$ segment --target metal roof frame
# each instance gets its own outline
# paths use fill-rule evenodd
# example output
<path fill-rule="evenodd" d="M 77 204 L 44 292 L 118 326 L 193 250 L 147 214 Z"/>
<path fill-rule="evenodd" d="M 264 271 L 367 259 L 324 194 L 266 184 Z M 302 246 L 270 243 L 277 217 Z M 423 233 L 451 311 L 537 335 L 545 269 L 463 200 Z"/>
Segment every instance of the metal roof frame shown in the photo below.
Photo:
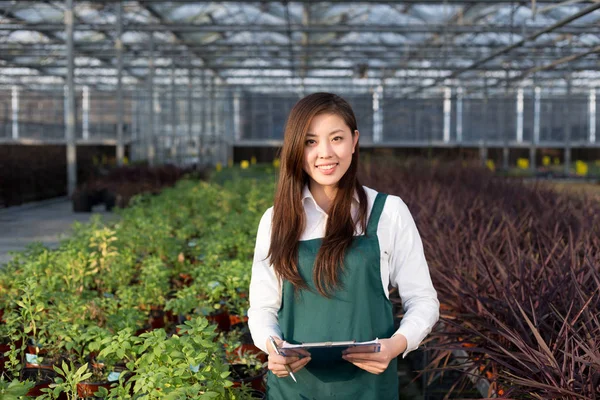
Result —
<path fill-rule="evenodd" d="M 321 77 L 323 83 L 356 78 L 391 79 L 404 71 L 444 71 L 438 77 L 406 89 L 408 95 L 431 88 L 437 90 L 460 76 L 464 83 L 487 72 L 508 71 L 504 84 L 522 86 L 533 72 L 539 81 L 560 80 L 577 72 L 598 70 L 597 55 L 600 51 L 600 4 L 594 1 L 567 1 L 549 0 L 542 2 L 475 0 L 408 0 L 401 3 L 390 1 L 249 1 L 175 1 L 143 0 L 131 1 L 106 0 L 77 2 L 74 6 L 74 32 L 75 81 L 98 87 L 111 86 L 103 77 L 118 75 L 116 4 L 125 7 L 122 29 L 123 72 L 126 85 L 147 86 L 152 68 L 159 82 L 165 74 L 161 68 L 170 68 L 176 75 L 207 73 L 225 85 L 255 76 L 268 81 L 270 71 L 288 70 L 291 78 Z M 0 75 L 25 78 L 33 85 L 37 76 L 41 85 L 52 77 L 65 78 L 67 54 L 64 23 L 44 15 L 51 8 L 54 14 L 65 9 L 64 1 L 40 1 L 27 0 L 18 2 L 0 1 Z M 95 82 L 91 70 L 104 70 Z M 344 76 L 331 76 L 328 71 L 347 72 Z M 43 41 L 35 40 L 34 33 L 42 34 Z M 272 77 L 274 83 L 283 84 L 280 77 Z M 152 51 L 148 38 L 154 36 Z M 293 87 L 298 80 L 288 80 Z M 84 32 L 92 33 L 92 40 Z"/>

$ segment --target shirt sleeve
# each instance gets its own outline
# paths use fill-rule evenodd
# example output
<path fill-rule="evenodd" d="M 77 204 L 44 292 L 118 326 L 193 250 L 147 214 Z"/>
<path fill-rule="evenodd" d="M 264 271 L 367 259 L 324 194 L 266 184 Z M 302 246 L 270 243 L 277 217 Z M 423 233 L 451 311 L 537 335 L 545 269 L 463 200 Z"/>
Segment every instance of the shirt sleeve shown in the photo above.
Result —
<path fill-rule="evenodd" d="M 418 348 L 423 339 L 428 335 L 439 318 L 439 303 L 436 291 L 433 286 L 425 256 L 421 239 L 415 223 L 406 204 L 399 197 L 390 196 L 389 200 L 396 202 L 394 206 L 397 212 L 394 219 L 394 227 L 392 235 L 392 251 L 390 257 L 390 283 L 397 288 L 402 301 L 404 313 L 399 329 L 393 335 L 401 334 L 407 338 L 407 347 L 403 355 L 403 359 L 410 352 Z"/>
<path fill-rule="evenodd" d="M 266 345 L 266 341 L 270 335 L 281 338 L 281 331 L 278 322 L 278 312 L 281 305 L 281 284 L 274 271 L 267 257 L 270 245 L 271 224 L 272 216 L 272 206 L 264 213 L 259 224 L 256 241 L 252 269 L 249 296 L 250 307 L 248 311 L 249 320 L 248 324 L 255 345 L 262 350 L 267 352 Z"/>

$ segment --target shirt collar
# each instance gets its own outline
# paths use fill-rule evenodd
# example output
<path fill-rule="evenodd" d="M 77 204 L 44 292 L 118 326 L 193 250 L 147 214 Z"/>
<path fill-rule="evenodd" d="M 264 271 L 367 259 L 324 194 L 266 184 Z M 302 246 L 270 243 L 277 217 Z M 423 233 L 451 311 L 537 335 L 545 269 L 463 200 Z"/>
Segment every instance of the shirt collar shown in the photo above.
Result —
<path fill-rule="evenodd" d="M 308 184 L 305 184 L 303 188 L 302 195 L 302 199 L 303 203 L 306 199 L 311 199 L 315 206 L 317 206 L 317 204 L 311 192 L 310 191 Z M 354 190 L 353 197 L 354 202 L 357 204 L 359 203 L 359 199 L 356 190 Z"/>

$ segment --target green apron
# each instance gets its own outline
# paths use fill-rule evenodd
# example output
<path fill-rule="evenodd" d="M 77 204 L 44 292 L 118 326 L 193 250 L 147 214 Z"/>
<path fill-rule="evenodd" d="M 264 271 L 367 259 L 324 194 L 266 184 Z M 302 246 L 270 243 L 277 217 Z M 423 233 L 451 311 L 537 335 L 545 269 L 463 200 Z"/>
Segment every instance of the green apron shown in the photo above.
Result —
<path fill-rule="evenodd" d="M 380 249 L 377 234 L 377 227 L 387 195 L 378 193 L 372 209 L 367 228 L 367 235 L 356 236 L 345 257 L 342 285 L 328 300 L 317 292 L 312 277 L 314 262 L 323 239 L 300 241 L 298 254 L 299 272 L 311 290 L 302 290 L 294 296 L 293 286 L 287 281 L 283 282 L 281 307 L 278 314 L 283 339 L 291 343 L 356 340 L 367 341 L 377 338 L 390 338 L 394 332 L 392 306 L 383 289 L 380 272 Z M 398 400 L 397 360 L 392 360 L 386 370 L 380 375 L 371 374 L 342 359 L 334 361 L 317 359 L 313 356 L 308 365 L 295 374 L 298 383 L 294 382 L 291 377 L 279 378 L 269 371 L 267 381 L 267 399 L 274 400 L 308 399 L 312 400 L 335 399 L 368 400 Z"/>

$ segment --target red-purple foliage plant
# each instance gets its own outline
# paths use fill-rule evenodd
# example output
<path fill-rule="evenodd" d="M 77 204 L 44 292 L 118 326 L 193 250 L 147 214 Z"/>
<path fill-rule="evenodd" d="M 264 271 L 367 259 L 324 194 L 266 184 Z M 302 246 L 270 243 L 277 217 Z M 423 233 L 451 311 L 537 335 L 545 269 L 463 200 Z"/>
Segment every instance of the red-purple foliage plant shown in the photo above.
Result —
<path fill-rule="evenodd" d="M 464 373 L 461 384 L 474 377 L 486 377 L 491 383 L 488 395 L 524 399 L 600 399 L 600 203 L 586 196 L 576 197 L 558 193 L 534 184 L 500 178 L 483 168 L 459 163 L 443 164 L 414 160 L 403 163 L 391 160 L 376 160 L 361 173 L 363 184 L 391 194 L 399 195 L 409 206 L 421 234 L 432 277 L 442 306 L 440 322 L 428 339 L 427 351 L 432 351 L 428 370 L 445 371 L 457 368 L 448 363 L 448 359 L 466 355 L 461 361 Z"/>

